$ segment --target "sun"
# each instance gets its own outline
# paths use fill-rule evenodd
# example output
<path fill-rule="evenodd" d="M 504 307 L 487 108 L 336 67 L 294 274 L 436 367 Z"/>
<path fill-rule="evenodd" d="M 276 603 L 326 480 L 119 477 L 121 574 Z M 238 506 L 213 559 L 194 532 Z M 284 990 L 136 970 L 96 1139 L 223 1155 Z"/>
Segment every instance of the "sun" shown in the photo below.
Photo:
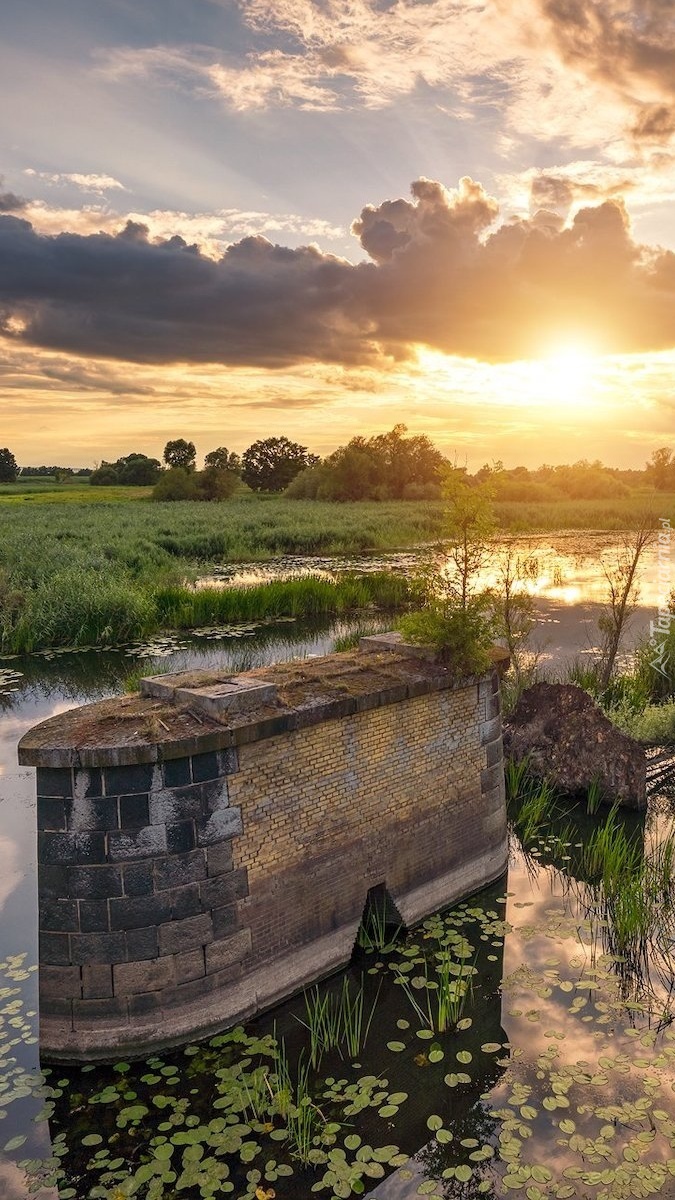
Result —
<path fill-rule="evenodd" d="M 557 395 L 563 394 L 573 403 L 585 395 L 592 380 L 596 366 L 596 357 L 588 347 L 578 343 L 567 343 L 556 347 L 547 352 L 540 361 L 545 371 L 550 373 L 550 381 L 553 389 Z"/>

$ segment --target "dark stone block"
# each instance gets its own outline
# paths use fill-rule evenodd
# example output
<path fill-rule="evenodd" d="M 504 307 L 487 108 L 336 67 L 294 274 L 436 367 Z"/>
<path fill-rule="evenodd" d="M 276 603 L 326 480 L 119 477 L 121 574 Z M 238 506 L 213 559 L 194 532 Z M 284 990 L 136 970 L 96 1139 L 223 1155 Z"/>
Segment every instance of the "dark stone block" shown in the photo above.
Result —
<path fill-rule="evenodd" d="M 81 998 L 81 975 L 79 966 L 69 966 L 65 967 L 41 965 L 39 972 L 39 992 L 41 1004 L 45 1000 Z"/>
<path fill-rule="evenodd" d="M 235 773 L 239 770 L 238 757 L 238 753 L 236 747 L 232 747 L 218 751 L 218 758 L 219 776 Z"/>
<path fill-rule="evenodd" d="M 66 933 L 79 931 L 78 905 L 75 900 L 41 897 L 39 905 L 39 923 L 42 930 Z"/>
<path fill-rule="evenodd" d="M 215 845 L 209 846 L 206 851 L 208 876 L 213 877 L 232 870 L 233 866 L 233 855 L 232 842 L 229 840 L 225 840 Z"/>
<path fill-rule="evenodd" d="M 99 999 L 113 996 L 113 986 L 112 969 L 110 965 L 98 964 L 81 967 L 82 979 L 82 999 Z"/>
<path fill-rule="evenodd" d="M 143 861 L 122 865 L 122 872 L 124 895 L 134 897 L 152 895 L 155 889 L 152 861 Z"/>
<path fill-rule="evenodd" d="M 226 937 L 236 931 L 239 923 L 237 907 L 234 903 L 217 908 L 214 908 L 212 912 L 214 939 L 218 940 Z"/>
<path fill-rule="evenodd" d="M 164 791 L 151 793 L 149 807 L 149 819 L 151 824 L 165 824 L 169 826 L 179 822 L 201 816 L 203 812 L 203 784 L 192 784 L 187 786 Z"/>
<path fill-rule="evenodd" d="M 248 885 L 247 872 L 245 868 L 240 868 L 225 874 L 221 875 L 203 882 L 200 886 L 201 897 L 204 908 L 215 908 L 244 898 L 249 892 Z"/>
<path fill-rule="evenodd" d="M 204 976 L 205 974 L 205 956 L 204 949 L 201 948 L 190 952 L 175 956 L 174 962 L 175 966 L 175 975 L 177 984 L 185 983 Z"/>
<path fill-rule="evenodd" d="M 38 837 L 38 861 L 47 865 L 96 864 L 105 862 L 106 858 L 105 836 L 104 832 L 62 833 L 39 832 Z"/>
<path fill-rule="evenodd" d="M 68 895 L 82 899 L 104 899 L 122 895 L 122 873 L 120 867 L 108 865 L 72 867 L 68 870 Z M 40 881 L 43 873 L 40 872 Z"/>
<path fill-rule="evenodd" d="M 77 960 L 71 958 L 69 935 L 67 933 L 47 932 L 39 931 L 39 961 L 41 966 L 69 966 Z"/>
<path fill-rule="evenodd" d="M 206 970 L 209 975 L 240 963 L 251 952 L 251 929 L 243 929 L 238 932 L 219 941 L 215 941 L 206 947 Z"/>
<path fill-rule="evenodd" d="M 115 795 L 119 796 L 134 793 L 148 793 L 151 787 L 153 776 L 153 765 L 149 763 L 117 767 L 105 767 L 104 774 L 105 795 L 110 796 Z"/>
<path fill-rule="evenodd" d="M 160 856 L 167 852 L 167 838 L 166 827 L 162 825 L 152 825 L 134 832 L 129 832 L 122 830 L 108 832 L 108 857 L 112 863 Z"/>
<path fill-rule="evenodd" d="M 502 738 L 488 744 L 486 748 L 487 762 L 487 767 L 497 766 L 503 762 L 503 751 Z"/>
<path fill-rule="evenodd" d="M 201 782 L 218 778 L 220 774 L 220 765 L 217 753 L 197 754 L 192 759 L 192 777 L 194 782 Z"/>
<path fill-rule="evenodd" d="M 110 930 L 108 904 L 106 900 L 79 900 L 79 924 L 81 933 L 104 932 Z"/>
<path fill-rule="evenodd" d="M 172 788 L 184 786 L 191 783 L 190 758 L 186 757 L 165 761 L 162 768 L 164 782 L 166 787 Z"/>
<path fill-rule="evenodd" d="M 76 1029 L 79 1021 L 93 1022 L 100 1026 L 115 1026 L 128 1023 L 128 1004 L 126 998 L 109 997 L 110 998 L 73 1001 L 73 1020 Z"/>
<path fill-rule="evenodd" d="M 162 991 L 165 987 L 172 986 L 175 981 L 173 958 L 160 958 L 153 961 L 143 961 L 123 963 L 115 965 L 113 969 L 113 979 L 115 994 L 127 996 L 152 991 Z"/>
<path fill-rule="evenodd" d="M 498 786 L 503 776 L 503 769 L 501 765 L 490 766 L 481 771 L 481 792 L 484 793 Z"/>
<path fill-rule="evenodd" d="M 116 797 L 93 797 L 83 801 L 79 800 L 66 803 L 66 815 L 68 828 L 73 831 L 106 830 L 119 828 L 118 809 L 118 802 Z"/>
<path fill-rule="evenodd" d="M 159 891 L 169 888 L 180 887 L 204 880 L 207 874 L 206 861 L 206 850 L 199 849 L 183 854 L 157 860 L 154 865 L 154 880 L 155 888 Z"/>
<path fill-rule="evenodd" d="M 39 864 L 38 873 L 38 886 L 40 896 L 68 898 L 70 894 L 69 875 L 69 867 Z"/>
<path fill-rule="evenodd" d="M 229 805 L 229 798 L 226 779 L 217 779 L 205 783 L 201 785 L 201 812 L 196 816 L 206 815 L 210 815 L 217 811 L 221 810 Z"/>
<path fill-rule="evenodd" d="M 199 886 L 196 882 L 185 886 L 170 890 L 162 894 L 170 898 L 171 902 L 171 915 L 174 920 L 179 920 L 202 913 L 204 907 L 201 902 Z"/>
<path fill-rule="evenodd" d="M 200 846 L 210 846 L 229 838 L 241 835 L 242 829 L 241 812 L 239 808 L 228 807 L 220 810 L 208 817 L 203 818 L 197 822 L 197 841 Z"/>
<path fill-rule="evenodd" d="M 72 962 L 84 965 L 99 963 L 117 963 L 126 961 L 126 944 L 123 932 L 112 932 L 110 933 L 95 933 L 75 935 L 71 935 L 71 942 Z"/>
<path fill-rule="evenodd" d="M 170 854 L 180 854 L 192 851 L 195 847 L 196 842 L 195 831 L 195 826 L 193 820 L 185 820 L 166 827 L 167 849 Z"/>
<path fill-rule="evenodd" d="M 172 908 L 169 894 L 157 894 L 150 896 L 110 899 L 110 926 L 112 930 L 122 930 L 146 927 L 150 925 L 156 925 L 171 919 Z"/>
<path fill-rule="evenodd" d="M 38 797 L 37 804 L 37 826 L 40 831 L 57 831 L 66 829 L 66 818 L 65 803 L 63 799 L 57 799 Z"/>
<path fill-rule="evenodd" d="M 119 800 L 120 824 L 121 829 L 139 829 L 150 824 L 149 805 L 149 799 L 148 794 L 139 793 L 131 795 L 122 795 Z"/>
<path fill-rule="evenodd" d="M 158 930 L 156 926 L 129 930 L 125 933 L 127 949 L 127 958 L 131 961 L 155 959 L 158 955 Z"/>
<path fill-rule="evenodd" d="M 213 938 L 213 930 L 211 914 L 202 914 L 179 921 L 174 921 L 161 926 L 159 930 L 159 936 L 160 954 L 165 955 L 179 954 L 196 949 L 211 942 Z"/>
<path fill-rule="evenodd" d="M 51 768 L 37 767 L 37 794 L 41 797 L 60 797 L 67 798 L 73 796 L 72 773 L 71 768 Z"/>

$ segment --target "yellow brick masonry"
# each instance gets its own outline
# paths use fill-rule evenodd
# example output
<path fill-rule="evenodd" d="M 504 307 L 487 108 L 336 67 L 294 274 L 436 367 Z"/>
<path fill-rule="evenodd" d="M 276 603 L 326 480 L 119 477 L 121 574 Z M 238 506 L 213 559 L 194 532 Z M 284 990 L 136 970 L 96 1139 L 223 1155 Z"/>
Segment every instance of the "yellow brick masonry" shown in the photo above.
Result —
<path fill-rule="evenodd" d="M 481 796 L 480 775 L 486 764 L 486 753 L 480 742 L 480 723 L 486 715 L 475 684 L 459 690 L 434 692 L 399 704 L 393 704 L 240 747 L 238 772 L 229 778 L 230 804 L 241 807 L 244 835 L 235 841 L 235 867 L 247 867 L 252 900 L 258 884 L 280 870 L 287 872 L 312 857 L 323 855 L 361 838 L 377 842 L 378 832 L 460 806 L 466 820 Z"/>

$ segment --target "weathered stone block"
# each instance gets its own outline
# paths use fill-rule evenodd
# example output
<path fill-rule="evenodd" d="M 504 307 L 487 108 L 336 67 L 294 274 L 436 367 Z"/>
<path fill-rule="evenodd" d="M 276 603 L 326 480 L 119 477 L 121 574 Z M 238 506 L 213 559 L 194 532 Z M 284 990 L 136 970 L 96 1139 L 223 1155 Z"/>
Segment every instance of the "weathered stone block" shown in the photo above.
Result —
<path fill-rule="evenodd" d="M 227 937 L 236 931 L 239 923 L 237 907 L 235 904 L 228 904 L 221 907 L 213 908 L 212 913 L 214 940 L 216 941 Z"/>
<path fill-rule="evenodd" d="M 209 878 L 232 870 L 233 866 L 233 853 L 232 842 L 228 840 L 223 841 L 208 847 L 206 851 L 207 871 Z"/>
<path fill-rule="evenodd" d="M 67 874 L 68 882 L 68 894 L 74 897 L 85 899 L 103 899 L 115 896 L 121 896 L 123 891 L 122 882 L 122 873 L 119 867 L 107 865 L 70 867 Z M 40 885 L 42 888 L 43 869 L 40 873 Z"/>
<path fill-rule="evenodd" d="M 203 803 L 202 786 L 198 783 L 172 789 L 162 789 L 151 793 L 149 800 L 149 820 L 151 824 L 165 824 L 169 826 L 187 820 L 198 818 L 203 815 Z"/>
<path fill-rule="evenodd" d="M 113 996 L 113 989 L 112 966 L 105 964 L 91 964 L 81 966 L 82 999 L 101 999 Z"/>
<path fill-rule="evenodd" d="M 167 788 L 176 788 L 191 784 L 191 761 L 189 757 L 183 757 L 165 761 L 162 765 L 162 774 L 164 783 Z"/>
<path fill-rule="evenodd" d="M 126 999 L 112 997 L 103 999 L 73 1000 L 73 1023 L 90 1023 L 98 1028 L 115 1027 L 128 1022 L 128 1005 Z"/>
<path fill-rule="evenodd" d="M 196 949 L 211 942 L 213 938 L 213 927 L 211 915 L 207 913 L 162 925 L 159 929 L 159 936 L 160 954 L 165 955 L 181 954 Z"/>
<path fill-rule="evenodd" d="M 152 895 L 155 889 L 154 874 L 155 862 L 160 860 L 147 860 L 138 862 L 125 862 L 122 867 L 123 892 L 126 896 L 133 897 L 147 896 Z"/>
<path fill-rule="evenodd" d="M 125 931 L 125 938 L 127 951 L 126 957 L 129 961 L 146 960 L 156 958 L 159 952 L 159 937 L 157 925 Z"/>
<path fill-rule="evenodd" d="M 40 1000 L 47 999 L 66 999 L 81 998 L 81 983 L 80 968 L 76 966 L 69 966 L 65 967 L 42 965 L 39 972 L 39 986 Z"/>
<path fill-rule="evenodd" d="M 110 927 L 108 903 L 106 900 L 79 900 L 78 904 L 79 910 L 79 930 L 83 933 L 108 931 Z"/>
<path fill-rule="evenodd" d="M 107 830 L 119 828 L 119 816 L 118 801 L 116 797 L 81 797 L 77 796 L 71 801 L 66 801 L 66 816 L 68 829 L 74 832 L 94 830 Z"/>
<path fill-rule="evenodd" d="M 39 914 L 40 928 L 45 931 L 67 932 L 77 932 L 79 928 L 79 919 L 77 901 L 71 900 L 41 897 L 39 907 Z"/>
<path fill-rule="evenodd" d="M 46 767 L 37 767 L 37 794 L 42 797 L 71 797 L 73 793 L 72 769 Z"/>
<path fill-rule="evenodd" d="M 175 981 L 175 972 L 173 959 L 169 957 L 154 960 L 124 963 L 116 964 L 113 968 L 113 983 L 115 996 L 123 996 L 160 990 L 172 985 Z"/>
<path fill-rule="evenodd" d="M 44 831 L 66 831 L 66 818 L 65 803 L 63 799 L 57 799 L 38 797 L 37 804 L 37 821 L 38 829 Z"/>
<path fill-rule="evenodd" d="M 198 883 L 191 883 L 178 888 L 168 890 L 164 893 L 170 905 L 171 915 L 172 920 L 179 920 L 200 914 L 206 906 L 201 903 L 200 890 Z"/>
<path fill-rule="evenodd" d="M 154 883 L 157 891 L 170 888 L 179 887 L 204 880 L 207 874 L 206 851 L 202 848 L 183 854 L 173 856 L 158 860 L 154 863 Z"/>
<path fill-rule="evenodd" d="M 206 947 L 206 969 L 208 975 L 241 962 L 251 951 L 251 929 L 244 929 L 233 935 L 214 942 Z"/>
<path fill-rule="evenodd" d="M 69 934 L 62 933 L 39 931 L 39 960 L 41 965 L 54 966 L 68 966 L 76 960 L 71 959 Z"/>
<path fill-rule="evenodd" d="M 109 933 L 96 933 L 76 935 L 70 935 L 72 962 L 83 965 L 103 963 L 107 964 L 121 962 L 126 959 L 126 946 L 123 932 L 111 932 Z"/>
<path fill-rule="evenodd" d="M 242 832 L 242 822 L 240 808 L 229 807 L 216 812 L 209 817 L 196 822 L 197 844 L 201 846 L 210 846 L 228 838 L 240 836 Z"/>
<path fill-rule="evenodd" d="M 185 820 L 166 826 L 167 850 L 168 854 L 181 854 L 189 852 L 194 849 L 196 845 L 195 822 L 191 820 Z"/>
<path fill-rule="evenodd" d="M 119 796 L 134 793 L 148 793 L 152 785 L 153 777 L 153 766 L 149 763 L 140 763 L 135 765 L 106 767 L 103 772 L 105 794 Z"/>
<path fill-rule="evenodd" d="M 248 893 L 248 880 L 246 868 L 240 868 L 227 874 L 221 875 L 203 882 L 200 886 L 202 903 L 205 908 L 212 908 L 232 903 L 233 901 L 243 899 Z"/>
<path fill-rule="evenodd" d="M 181 984 L 201 977 L 205 975 L 205 957 L 203 948 L 174 956 L 176 984 Z"/>
<path fill-rule="evenodd" d="M 165 921 L 170 920 L 172 907 L 170 898 L 165 894 L 155 894 L 148 896 L 110 899 L 110 925 L 112 930 L 123 930 L 146 927 L 150 925 L 158 925 Z"/>
<path fill-rule="evenodd" d="M 146 792 L 129 795 L 121 795 L 119 799 L 119 824 L 122 829 L 140 829 L 150 824 L 149 796 Z"/>
<path fill-rule="evenodd" d="M 165 826 L 155 825 L 146 827 L 135 832 L 113 831 L 108 834 L 108 857 L 111 862 L 119 862 L 161 855 L 167 853 L 167 832 Z"/>

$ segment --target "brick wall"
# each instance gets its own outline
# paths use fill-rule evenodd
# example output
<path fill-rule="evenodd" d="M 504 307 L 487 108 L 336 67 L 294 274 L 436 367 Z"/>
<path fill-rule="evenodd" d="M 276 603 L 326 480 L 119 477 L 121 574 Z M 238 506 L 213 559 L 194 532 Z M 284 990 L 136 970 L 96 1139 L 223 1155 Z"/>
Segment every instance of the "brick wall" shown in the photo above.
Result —
<path fill-rule="evenodd" d="M 418 676 L 400 662 L 398 681 L 339 701 L 330 695 L 279 715 L 245 719 L 226 729 L 210 725 L 190 741 L 191 752 L 175 755 L 181 744 L 78 751 L 45 750 L 45 739 L 22 743 L 24 760 L 37 762 L 41 1014 L 43 1050 L 59 1057 L 88 1057 L 167 1044 L 204 1034 L 268 1005 L 345 962 L 350 955 L 369 889 L 383 883 L 408 924 L 496 878 L 506 865 L 506 833 L 498 672 L 456 688 L 430 669 Z"/>

